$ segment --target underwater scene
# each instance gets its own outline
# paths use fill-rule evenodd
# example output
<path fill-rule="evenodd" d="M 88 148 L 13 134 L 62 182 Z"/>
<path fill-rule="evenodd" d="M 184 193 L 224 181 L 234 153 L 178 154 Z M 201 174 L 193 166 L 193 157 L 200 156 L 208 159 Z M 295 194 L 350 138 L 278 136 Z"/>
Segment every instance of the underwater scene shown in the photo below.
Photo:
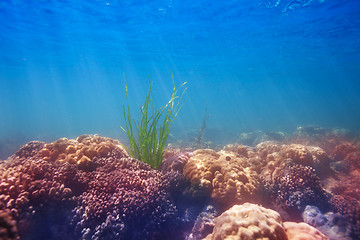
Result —
<path fill-rule="evenodd" d="M 231 0 L 227 1 L 131 0 L 42 0 L 36 1 L 14 0 L 0 0 L 0 240 L 7 240 L 101 240 L 121 239 L 130 240 L 236 240 L 268 239 L 273 240 L 343 240 L 360 239 L 360 0 Z"/>

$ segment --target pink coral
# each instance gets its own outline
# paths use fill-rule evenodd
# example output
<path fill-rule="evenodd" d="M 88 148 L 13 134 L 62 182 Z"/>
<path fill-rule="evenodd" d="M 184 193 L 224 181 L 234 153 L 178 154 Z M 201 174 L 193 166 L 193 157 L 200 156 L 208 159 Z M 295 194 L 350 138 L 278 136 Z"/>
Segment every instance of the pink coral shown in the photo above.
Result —
<path fill-rule="evenodd" d="M 284 222 L 283 224 L 288 238 L 288 240 L 328 240 L 328 238 L 318 230 L 315 228 L 305 223 L 288 222 Z"/>

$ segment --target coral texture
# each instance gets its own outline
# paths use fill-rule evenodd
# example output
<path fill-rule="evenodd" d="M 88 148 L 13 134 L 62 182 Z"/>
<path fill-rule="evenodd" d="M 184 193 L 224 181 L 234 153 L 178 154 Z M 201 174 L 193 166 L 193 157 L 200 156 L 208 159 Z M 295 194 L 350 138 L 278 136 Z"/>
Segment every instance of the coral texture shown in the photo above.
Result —
<path fill-rule="evenodd" d="M 234 155 L 229 155 L 209 149 L 204 149 L 202 150 L 196 150 L 193 157 L 190 158 L 184 168 L 184 174 L 187 180 L 189 180 L 193 185 L 197 185 L 204 189 L 205 191 L 210 193 L 212 198 L 215 202 L 228 207 L 236 203 L 242 203 L 246 201 L 251 201 L 255 194 L 256 194 L 259 183 L 254 173 L 248 168 L 244 168 L 241 163 L 247 160 L 235 157 Z"/>
<path fill-rule="evenodd" d="M 305 209 L 306 205 L 313 204 L 320 205 L 324 208 L 328 207 L 327 206 L 328 198 L 326 191 L 322 187 L 314 169 L 310 167 L 306 167 L 301 165 L 295 165 L 282 171 L 282 174 L 276 177 L 273 183 L 269 185 L 270 190 L 272 195 L 276 199 L 278 203 L 282 204 L 283 208 L 288 210 L 297 212 L 301 212 Z"/>
<path fill-rule="evenodd" d="M 283 225 L 289 240 L 328 240 L 328 238 L 318 230 L 315 228 L 305 223 L 288 222 L 284 222 Z"/>
<path fill-rule="evenodd" d="M 248 240 L 267 239 L 286 240 L 287 238 L 285 231 L 282 225 L 282 221 L 280 215 L 274 211 L 254 204 L 246 203 L 242 205 L 236 205 L 223 213 L 215 219 L 215 226 L 212 233 L 207 236 L 204 240 L 214 240 L 221 239 L 225 240 L 238 239 Z"/>
<path fill-rule="evenodd" d="M 104 162 L 98 167 L 97 171 L 92 173 L 88 188 L 84 193 L 79 196 L 78 203 L 74 210 L 77 213 L 73 220 L 76 224 L 76 229 L 82 238 L 86 238 L 90 233 L 92 237 L 103 239 L 115 239 L 120 237 L 126 239 L 139 239 L 143 238 L 147 239 L 156 238 L 164 239 L 165 231 L 170 232 L 173 224 L 179 223 L 179 214 L 177 209 L 168 193 L 172 188 L 177 189 L 177 185 L 181 180 L 180 174 L 173 172 L 164 175 L 160 172 L 153 169 L 148 165 L 133 159 L 124 158 L 115 160 L 109 159 L 103 159 Z"/>
<path fill-rule="evenodd" d="M 351 237 L 358 239 L 360 238 L 360 201 L 357 199 L 346 196 L 336 195 L 331 198 L 330 203 L 334 209 L 335 212 L 339 212 L 341 214 L 346 217 L 351 225 L 350 232 L 351 230 Z"/>
<path fill-rule="evenodd" d="M 331 240 L 335 240 L 339 239 L 346 240 L 351 240 L 350 233 L 350 229 L 348 221 L 345 217 L 338 213 L 329 212 L 322 214 L 319 208 L 315 206 L 307 205 L 302 215 L 304 222 L 314 227 L 320 231 L 324 234 Z"/>
<path fill-rule="evenodd" d="M 183 173 L 183 169 L 188 160 L 194 154 L 190 151 L 183 151 L 180 149 L 168 149 L 166 152 L 164 159 L 161 165 L 160 166 L 160 170 L 164 172 L 176 171 L 182 173 Z"/>
<path fill-rule="evenodd" d="M 279 176 L 283 175 L 283 170 L 290 167 L 294 166 L 296 164 L 298 165 L 310 167 L 315 169 L 318 176 L 324 178 L 331 174 L 331 171 L 329 163 L 330 162 L 330 158 L 325 151 L 321 148 L 313 146 L 307 146 L 299 144 L 281 145 L 274 143 L 269 142 L 265 142 L 260 144 L 256 147 L 257 156 L 261 158 L 261 162 L 266 164 L 261 165 L 261 178 L 268 182 L 273 181 Z"/>
<path fill-rule="evenodd" d="M 0 239 L 5 240 L 15 240 L 19 239 L 18 233 L 16 225 L 16 222 L 12 219 L 10 215 L 4 211 L 1 211 L 0 209 Z"/>
<path fill-rule="evenodd" d="M 300 164 L 306 166 L 310 166 L 316 169 L 319 169 L 328 167 L 328 163 L 329 157 L 323 149 L 319 147 L 311 146 L 307 146 L 299 144 L 291 144 L 289 145 L 283 145 L 282 148 L 279 153 L 283 158 L 289 158 L 293 160 L 295 164 Z"/>
<path fill-rule="evenodd" d="M 59 139 L 53 143 L 47 144 L 40 150 L 39 155 L 42 159 L 50 161 L 68 162 L 73 164 L 77 164 L 80 169 L 90 171 L 94 167 L 92 160 L 96 157 L 104 157 L 108 155 L 112 150 L 116 148 L 123 156 L 127 156 L 126 152 L 119 141 L 108 138 L 103 137 L 96 135 L 81 135 L 75 140 L 71 140 L 64 138 Z"/>
<path fill-rule="evenodd" d="M 193 240 L 202 239 L 211 233 L 212 233 L 214 226 L 214 220 L 217 215 L 218 217 L 218 213 L 216 209 L 212 205 L 208 205 L 197 217 L 191 232 L 189 236 L 185 239 L 188 240 Z"/>
<path fill-rule="evenodd" d="M 285 158 L 289 158 L 295 161 L 295 163 L 301 164 L 304 165 L 311 165 L 313 160 L 312 156 L 310 152 L 306 147 L 306 146 L 298 144 L 292 144 L 290 145 L 285 145 L 282 149 L 280 153 Z"/>
<path fill-rule="evenodd" d="M 174 197 L 182 192 L 183 177 L 176 171 L 164 174 L 151 168 L 150 166 L 135 159 L 130 158 L 117 141 L 110 139 L 92 135 L 84 135 L 75 140 L 61 139 L 49 144 L 38 142 L 31 142 L 22 147 L 11 157 L 0 165 L 0 212 L 5 212 L 15 221 L 17 229 L 1 226 L 0 231 L 27 239 L 61 239 L 94 239 L 161 239 L 176 238 L 174 226 L 181 228 L 181 214 L 174 202 Z"/>

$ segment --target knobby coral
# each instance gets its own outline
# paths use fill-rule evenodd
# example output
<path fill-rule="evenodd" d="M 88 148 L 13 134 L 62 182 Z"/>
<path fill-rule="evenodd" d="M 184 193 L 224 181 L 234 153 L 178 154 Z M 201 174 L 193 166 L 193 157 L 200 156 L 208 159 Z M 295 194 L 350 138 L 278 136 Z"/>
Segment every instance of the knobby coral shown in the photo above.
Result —
<path fill-rule="evenodd" d="M 267 239 L 288 240 L 284 229 L 282 225 L 282 219 L 278 213 L 270 209 L 265 208 L 255 204 L 246 203 L 242 205 L 235 205 L 215 219 L 215 225 L 212 233 L 207 236 L 204 240 L 215 240 L 220 239 L 229 240 L 233 239 L 254 240 Z"/>
<path fill-rule="evenodd" d="M 241 165 L 243 160 L 233 155 L 228 155 L 208 149 L 203 149 L 194 151 L 194 156 L 191 157 L 186 164 L 183 170 L 185 178 L 190 181 L 192 185 L 200 188 L 200 190 L 210 194 L 214 202 L 225 208 L 231 206 L 236 203 L 242 203 L 247 201 L 251 201 L 256 194 L 259 183 L 254 173 L 249 168 L 245 168 Z"/>

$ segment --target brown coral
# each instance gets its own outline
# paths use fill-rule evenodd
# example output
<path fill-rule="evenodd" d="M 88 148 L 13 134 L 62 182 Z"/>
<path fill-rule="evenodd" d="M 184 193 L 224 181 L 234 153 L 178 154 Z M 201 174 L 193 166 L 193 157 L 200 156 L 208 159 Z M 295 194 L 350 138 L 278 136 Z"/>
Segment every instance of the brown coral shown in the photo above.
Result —
<path fill-rule="evenodd" d="M 332 154 L 333 154 L 336 160 L 343 160 L 348 154 L 356 151 L 357 150 L 355 146 L 355 145 L 352 144 L 348 142 L 343 142 L 335 147 Z"/>
<path fill-rule="evenodd" d="M 281 170 L 292 166 L 298 164 L 304 166 L 309 166 L 315 169 L 321 178 L 327 177 L 331 172 L 329 162 L 330 164 L 329 157 L 323 149 L 319 147 L 311 146 L 307 146 L 299 144 L 292 144 L 288 145 L 283 145 L 276 150 L 275 146 L 269 145 L 270 149 L 273 149 L 268 153 L 266 150 L 267 145 L 260 148 L 258 146 L 256 149 L 261 152 L 258 152 L 262 158 L 266 158 L 266 165 L 262 169 L 261 176 L 268 181 L 274 180 L 279 175 Z M 260 146 L 263 144 L 259 144 Z"/>
<path fill-rule="evenodd" d="M 280 215 L 274 211 L 255 204 L 246 203 L 242 205 L 236 205 L 223 213 L 215 219 L 215 226 L 212 233 L 207 236 L 204 240 L 215 240 L 219 239 L 228 240 L 234 239 L 252 240 L 261 239 L 286 240 L 287 237 L 282 225 L 282 221 Z"/>
<path fill-rule="evenodd" d="M 289 240 L 328 240 L 328 238 L 318 230 L 315 228 L 305 223 L 288 222 L 284 222 L 283 225 L 285 229 L 287 236 Z"/>
<path fill-rule="evenodd" d="M 93 169 L 92 161 L 94 157 L 104 157 L 108 155 L 113 149 L 119 149 L 123 156 L 128 156 L 124 148 L 119 141 L 105 137 L 101 137 L 97 135 L 81 135 L 75 140 L 64 138 L 58 139 L 57 141 L 44 145 L 42 149 L 38 152 L 38 156 L 48 161 L 68 162 L 72 164 L 78 164 L 81 170 L 89 171 Z"/>
<path fill-rule="evenodd" d="M 261 143 L 260 142 L 257 146 L 256 144 L 255 150 L 257 151 L 261 158 L 266 158 L 267 156 L 268 155 L 273 153 L 276 152 L 280 151 L 281 147 L 281 146 L 279 143 L 271 141 L 266 141 Z"/>
<path fill-rule="evenodd" d="M 242 203 L 246 201 L 251 201 L 256 193 L 259 184 L 255 174 L 248 168 L 243 167 L 242 162 L 247 160 L 242 158 L 238 158 L 233 155 L 229 155 L 209 149 L 202 149 L 194 152 L 194 156 L 190 158 L 184 168 L 184 174 L 187 180 L 188 180 L 194 185 L 200 186 L 203 189 L 211 194 L 212 199 L 223 207 L 229 207 L 236 203 Z"/>
<path fill-rule="evenodd" d="M 312 156 L 310 152 L 306 147 L 306 146 L 298 144 L 292 144 L 290 145 L 285 145 L 283 148 L 280 152 L 280 153 L 284 158 L 288 158 L 292 159 L 296 163 L 304 165 L 312 165 L 313 161 L 311 160 L 313 160 Z"/>
<path fill-rule="evenodd" d="M 9 214 L 2 210 L 0 210 L 0 239 L 7 240 L 15 240 L 19 239 L 17 227 L 16 228 L 16 223 L 11 217 Z"/>

